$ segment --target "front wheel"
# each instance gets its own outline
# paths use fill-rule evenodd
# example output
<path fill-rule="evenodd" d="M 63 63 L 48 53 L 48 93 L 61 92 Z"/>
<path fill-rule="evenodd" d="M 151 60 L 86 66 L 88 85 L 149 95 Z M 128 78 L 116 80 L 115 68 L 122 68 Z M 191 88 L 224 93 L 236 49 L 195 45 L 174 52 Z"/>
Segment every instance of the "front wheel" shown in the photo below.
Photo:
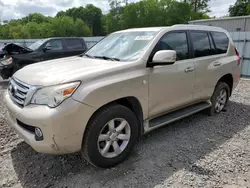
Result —
<path fill-rule="evenodd" d="M 230 94 L 230 90 L 228 84 L 224 82 L 219 82 L 216 87 L 215 90 L 211 99 L 212 105 L 208 110 L 208 114 L 211 115 L 219 114 L 226 107 Z"/>
<path fill-rule="evenodd" d="M 113 166 L 121 162 L 128 156 L 132 149 L 135 144 L 138 137 L 138 123 L 137 119 L 135 115 L 131 110 L 124 106 L 118 105 L 110 105 L 105 107 L 95 114 L 91 119 L 86 129 L 83 141 L 82 149 L 81 153 L 89 162 L 95 166 L 104 168 L 108 168 Z"/>

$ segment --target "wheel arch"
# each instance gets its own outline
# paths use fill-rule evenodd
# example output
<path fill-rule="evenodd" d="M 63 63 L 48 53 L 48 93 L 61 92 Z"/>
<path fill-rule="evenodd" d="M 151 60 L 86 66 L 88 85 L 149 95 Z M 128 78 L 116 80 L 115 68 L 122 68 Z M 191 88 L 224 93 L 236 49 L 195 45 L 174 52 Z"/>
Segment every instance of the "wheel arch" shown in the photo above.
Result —
<path fill-rule="evenodd" d="M 232 95 L 233 85 L 233 75 L 229 73 L 230 74 L 227 74 L 221 77 L 218 81 L 216 85 L 220 82 L 224 82 L 227 83 L 230 89 L 230 97 Z"/>
<path fill-rule="evenodd" d="M 89 124 L 93 117 L 94 118 L 96 114 L 104 108 L 108 107 L 106 106 L 111 106 L 117 104 L 124 106 L 130 109 L 135 115 L 138 121 L 139 127 L 139 136 L 143 135 L 144 131 L 143 114 L 143 112 L 141 104 L 139 100 L 135 97 L 129 96 L 131 97 L 125 97 L 118 99 L 115 100 L 103 105 L 100 107 L 93 113 L 88 121 L 86 128 Z M 85 132 L 84 130 L 83 138 L 84 138 Z M 86 129 L 85 127 L 85 131 Z"/>

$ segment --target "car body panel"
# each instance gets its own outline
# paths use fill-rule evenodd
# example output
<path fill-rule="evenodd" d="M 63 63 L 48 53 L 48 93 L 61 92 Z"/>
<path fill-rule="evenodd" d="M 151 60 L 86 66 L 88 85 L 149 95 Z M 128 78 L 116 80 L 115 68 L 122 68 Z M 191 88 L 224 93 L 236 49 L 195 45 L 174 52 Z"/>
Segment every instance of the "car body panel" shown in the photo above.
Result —
<path fill-rule="evenodd" d="M 187 60 L 178 61 L 172 65 L 153 67 L 155 68 L 150 68 L 149 85 L 149 117 L 153 117 L 166 112 L 172 109 L 178 108 L 181 105 L 185 105 L 190 103 L 194 100 L 193 97 L 194 84 L 195 76 L 194 72 L 184 72 L 189 67 L 194 67 L 194 61 L 189 59 Z M 176 85 L 176 82 L 181 83 Z"/>

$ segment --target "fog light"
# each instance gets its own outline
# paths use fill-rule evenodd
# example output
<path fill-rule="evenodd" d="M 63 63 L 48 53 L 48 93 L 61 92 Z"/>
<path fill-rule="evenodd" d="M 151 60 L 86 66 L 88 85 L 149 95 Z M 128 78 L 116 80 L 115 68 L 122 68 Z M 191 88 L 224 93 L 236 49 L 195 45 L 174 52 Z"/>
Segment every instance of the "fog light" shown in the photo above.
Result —
<path fill-rule="evenodd" d="M 35 130 L 35 138 L 38 142 L 39 141 L 43 140 L 43 134 L 41 130 L 41 129 L 36 127 Z"/>

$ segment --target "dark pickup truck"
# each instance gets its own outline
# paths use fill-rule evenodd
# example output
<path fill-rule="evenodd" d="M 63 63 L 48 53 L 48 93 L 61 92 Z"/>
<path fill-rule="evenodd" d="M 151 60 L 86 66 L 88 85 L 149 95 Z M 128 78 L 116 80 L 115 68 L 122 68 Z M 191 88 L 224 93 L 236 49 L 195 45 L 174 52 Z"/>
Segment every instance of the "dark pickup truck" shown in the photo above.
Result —
<path fill-rule="evenodd" d="M 3 79 L 7 79 L 13 75 L 16 71 L 27 65 L 39 62 L 58 58 L 62 58 L 72 56 L 79 55 L 85 52 L 87 48 L 86 44 L 83 38 L 72 37 L 68 38 L 52 38 L 39 40 L 28 47 L 25 47 L 23 44 L 13 43 L 6 45 L 2 50 L 5 56 L 1 59 L 0 57 L 0 75 Z"/>

